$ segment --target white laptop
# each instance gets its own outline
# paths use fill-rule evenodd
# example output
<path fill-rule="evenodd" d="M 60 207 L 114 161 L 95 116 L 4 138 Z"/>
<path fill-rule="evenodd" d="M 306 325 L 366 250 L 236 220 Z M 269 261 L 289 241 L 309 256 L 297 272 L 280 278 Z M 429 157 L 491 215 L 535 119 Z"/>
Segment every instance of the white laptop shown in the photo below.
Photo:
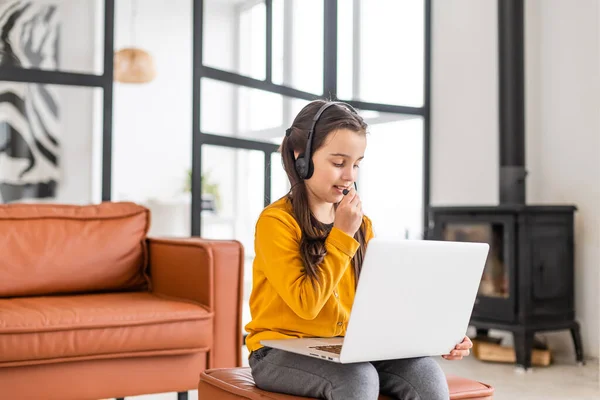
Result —
<path fill-rule="evenodd" d="M 465 337 L 489 249 L 488 243 L 390 239 L 375 237 L 369 241 L 345 337 L 268 340 L 261 340 L 262 345 L 340 363 L 347 363 L 448 354 Z"/>

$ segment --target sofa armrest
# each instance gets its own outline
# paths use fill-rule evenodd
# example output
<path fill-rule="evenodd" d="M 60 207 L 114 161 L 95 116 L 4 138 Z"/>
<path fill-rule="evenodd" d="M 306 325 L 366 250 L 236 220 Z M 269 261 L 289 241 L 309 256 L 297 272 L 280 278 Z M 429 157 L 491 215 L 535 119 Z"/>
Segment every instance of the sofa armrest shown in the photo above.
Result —
<path fill-rule="evenodd" d="M 241 366 L 242 330 L 242 302 L 244 250 L 240 242 L 232 240 L 209 240 L 198 238 L 148 238 L 149 266 L 152 291 L 157 294 L 199 303 L 214 313 L 213 345 L 208 357 L 208 367 L 212 368 Z"/>

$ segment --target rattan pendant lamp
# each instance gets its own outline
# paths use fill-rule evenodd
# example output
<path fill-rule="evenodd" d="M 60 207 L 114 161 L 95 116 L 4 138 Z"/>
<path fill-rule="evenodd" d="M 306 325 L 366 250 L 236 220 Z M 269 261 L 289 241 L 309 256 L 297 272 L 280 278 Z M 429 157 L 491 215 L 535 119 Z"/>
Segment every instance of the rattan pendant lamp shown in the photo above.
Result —
<path fill-rule="evenodd" d="M 131 25 L 131 47 L 123 48 L 114 53 L 114 80 L 123 83 L 133 83 L 137 84 L 150 82 L 156 77 L 156 71 L 153 58 L 148 52 L 135 46 L 135 19 L 137 15 L 137 0 L 132 0 Z"/>

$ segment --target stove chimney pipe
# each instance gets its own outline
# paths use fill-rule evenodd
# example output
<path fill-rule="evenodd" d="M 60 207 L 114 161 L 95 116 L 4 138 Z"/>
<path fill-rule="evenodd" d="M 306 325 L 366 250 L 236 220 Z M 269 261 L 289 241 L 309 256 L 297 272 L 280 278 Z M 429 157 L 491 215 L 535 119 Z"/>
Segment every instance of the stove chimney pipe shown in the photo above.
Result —
<path fill-rule="evenodd" d="M 498 34 L 499 56 L 499 147 L 500 171 L 499 182 L 500 204 L 526 204 L 525 141 L 525 107 L 524 84 L 524 7 L 523 0 L 498 0 Z"/>

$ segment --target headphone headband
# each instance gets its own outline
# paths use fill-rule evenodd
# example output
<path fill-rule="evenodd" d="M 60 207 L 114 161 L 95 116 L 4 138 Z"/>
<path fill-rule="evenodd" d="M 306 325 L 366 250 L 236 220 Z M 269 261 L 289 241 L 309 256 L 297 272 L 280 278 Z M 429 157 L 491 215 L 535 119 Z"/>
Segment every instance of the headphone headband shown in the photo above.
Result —
<path fill-rule="evenodd" d="M 312 124 L 309 130 L 304 154 L 299 156 L 296 162 L 296 169 L 301 178 L 308 179 L 312 176 L 313 171 L 312 158 L 312 142 L 316 125 L 325 110 L 334 105 L 341 105 L 346 107 L 351 112 L 355 114 L 359 113 L 348 103 L 336 101 L 330 101 L 321 106 L 321 107 L 313 117 Z M 291 129 L 285 132 L 288 137 L 289 135 L 288 131 L 291 133 Z"/>

